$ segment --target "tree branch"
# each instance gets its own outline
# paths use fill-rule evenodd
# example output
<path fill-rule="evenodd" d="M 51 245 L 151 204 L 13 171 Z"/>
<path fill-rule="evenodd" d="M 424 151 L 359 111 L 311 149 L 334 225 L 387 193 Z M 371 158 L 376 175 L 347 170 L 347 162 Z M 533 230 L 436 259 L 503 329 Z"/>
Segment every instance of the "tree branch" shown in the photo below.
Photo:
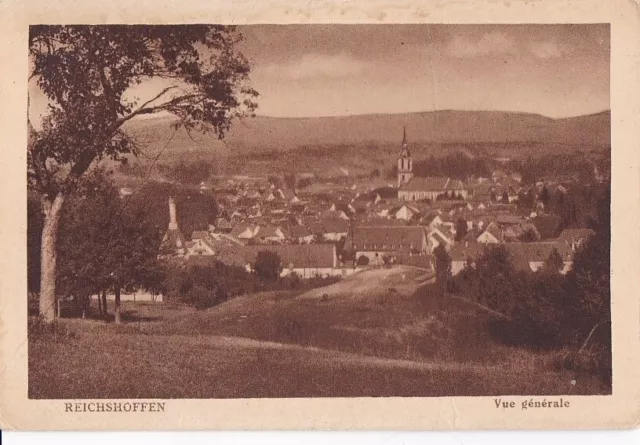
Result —
<path fill-rule="evenodd" d="M 139 115 L 152 114 L 169 108 L 172 106 L 184 101 L 197 97 L 199 94 L 188 94 L 177 97 L 157 106 L 147 107 L 147 105 L 158 98 L 171 88 L 176 88 L 175 86 L 173 87 L 169 87 L 163 91 L 154 98 L 148 101 L 132 113 L 117 120 L 114 125 L 112 131 L 119 129 L 123 124 Z"/>

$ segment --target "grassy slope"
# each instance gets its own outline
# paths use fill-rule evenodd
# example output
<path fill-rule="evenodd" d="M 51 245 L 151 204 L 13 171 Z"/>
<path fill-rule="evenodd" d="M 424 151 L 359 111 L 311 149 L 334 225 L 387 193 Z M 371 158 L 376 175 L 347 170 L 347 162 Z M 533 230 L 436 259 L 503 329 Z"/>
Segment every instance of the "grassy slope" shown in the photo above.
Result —
<path fill-rule="evenodd" d="M 607 392 L 595 379 L 579 378 L 576 386 L 569 383 L 576 377 L 570 373 L 553 371 L 550 362 L 553 355 L 523 351 L 498 345 L 483 333 L 482 324 L 486 315 L 464 301 L 433 296 L 425 286 L 411 281 L 423 273 L 404 270 L 381 280 L 365 274 L 344 281 L 345 286 L 328 286 L 329 300 L 317 298 L 323 291 L 300 295 L 295 292 L 269 293 L 237 298 L 215 308 L 200 312 L 178 307 L 162 307 L 139 303 L 127 306 L 128 323 L 120 326 L 94 321 L 69 320 L 66 324 L 71 336 L 31 336 L 29 347 L 30 396 L 35 398 L 90 397 L 200 397 L 407 396 L 526 394 L 576 394 Z"/>

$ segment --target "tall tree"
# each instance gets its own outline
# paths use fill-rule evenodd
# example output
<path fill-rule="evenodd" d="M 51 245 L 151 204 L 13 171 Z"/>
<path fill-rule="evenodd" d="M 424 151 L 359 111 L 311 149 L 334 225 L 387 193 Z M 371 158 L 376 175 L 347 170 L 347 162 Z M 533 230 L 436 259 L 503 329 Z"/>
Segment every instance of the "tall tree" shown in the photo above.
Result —
<path fill-rule="evenodd" d="M 544 209 L 548 211 L 549 209 L 549 205 L 551 198 L 550 194 L 546 186 L 544 186 L 541 192 L 540 196 L 540 200 L 543 204 L 544 205 Z"/>
<path fill-rule="evenodd" d="M 262 280 L 266 282 L 272 282 L 278 279 L 282 270 L 282 262 L 280 256 L 275 252 L 265 250 L 258 252 L 254 266 L 256 275 Z"/>
<path fill-rule="evenodd" d="M 439 244 L 434 250 L 434 254 L 436 262 L 435 269 L 436 267 L 436 282 L 441 292 L 444 293 L 447 291 L 449 282 L 452 274 L 452 261 L 450 256 L 443 244 Z"/>
<path fill-rule="evenodd" d="M 461 217 L 456 220 L 455 225 L 456 234 L 455 235 L 455 241 L 459 241 L 463 240 L 466 236 L 468 232 L 468 226 L 467 221 L 463 218 Z"/>
<path fill-rule="evenodd" d="M 212 131 L 222 139 L 234 119 L 254 112 L 257 93 L 247 85 L 250 66 L 245 57 L 235 49 L 242 36 L 232 27 L 197 25 L 173 26 L 74 26 L 40 25 L 29 28 L 29 52 L 31 64 L 30 82 L 33 78 L 48 100 L 48 113 L 43 120 L 41 129 L 36 130 L 29 121 L 28 175 L 32 189 L 40 193 L 44 217 L 41 253 L 41 278 L 39 312 L 47 322 L 54 319 L 56 260 L 56 246 L 61 213 L 64 203 L 93 163 L 104 158 L 119 159 L 126 154 L 139 154 L 140 148 L 122 126 L 138 116 L 167 113 L 178 117 L 176 127 L 181 126 L 188 130 Z M 143 102 L 132 97 L 131 88 L 151 79 L 162 85 L 150 99 Z"/>
<path fill-rule="evenodd" d="M 120 322 L 120 303 L 119 298 L 122 290 L 133 291 L 141 288 L 153 291 L 156 283 L 161 281 L 160 270 L 156 260 L 158 248 L 161 238 L 144 208 L 125 206 L 115 186 L 101 170 L 93 171 L 84 178 L 80 188 L 70 196 L 62 212 L 59 241 L 57 247 L 60 264 L 57 271 L 58 292 L 68 295 L 73 295 L 75 300 L 81 303 L 84 312 L 90 295 L 113 292 L 115 296 L 115 322 Z"/>

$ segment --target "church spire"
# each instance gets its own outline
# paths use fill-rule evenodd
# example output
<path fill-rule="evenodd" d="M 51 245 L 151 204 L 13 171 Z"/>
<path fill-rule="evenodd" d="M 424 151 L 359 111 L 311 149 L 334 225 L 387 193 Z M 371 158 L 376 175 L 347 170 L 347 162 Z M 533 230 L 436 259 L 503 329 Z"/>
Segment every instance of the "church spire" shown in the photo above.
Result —
<path fill-rule="evenodd" d="M 403 184 L 408 182 L 412 179 L 413 175 L 412 167 L 413 167 L 410 153 L 408 149 L 408 145 L 406 131 L 406 126 L 403 127 L 403 134 L 402 147 L 401 152 L 398 158 L 397 168 L 398 178 L 398 188 Z"/>

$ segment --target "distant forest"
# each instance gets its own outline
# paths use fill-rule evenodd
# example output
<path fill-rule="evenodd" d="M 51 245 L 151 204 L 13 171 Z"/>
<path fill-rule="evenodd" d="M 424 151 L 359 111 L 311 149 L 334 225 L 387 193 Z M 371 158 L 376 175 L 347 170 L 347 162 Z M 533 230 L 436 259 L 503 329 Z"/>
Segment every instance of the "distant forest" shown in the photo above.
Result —
<path fill-rule="evenodd" d="M 556 179 L 569 176 L 573 176 L 584 182 L 593 182 L 597 172 L 602 175 L 610 175 L 610 155 L 605 153 L 594 159 L 580 152 L 568 154 L 550 154 L 537 157 L 528 157 L 524 160 L 513 160 L 501 162 L 485 157 L 471 157 L 459 151 L 442 157 L 430 156 L 426 159 L 414 161 L 413 173 L 418 177 L 443 176 L 463 180 L 473 176 L 478 177 L 490 177 L 493 171 L 498 170 L 521 174 L 523 184 L 533 184 L 539 180 L 550 179 Z M 397 176 L 397 166 L 393 165 L 388 178 L 392 179 Z"/>

